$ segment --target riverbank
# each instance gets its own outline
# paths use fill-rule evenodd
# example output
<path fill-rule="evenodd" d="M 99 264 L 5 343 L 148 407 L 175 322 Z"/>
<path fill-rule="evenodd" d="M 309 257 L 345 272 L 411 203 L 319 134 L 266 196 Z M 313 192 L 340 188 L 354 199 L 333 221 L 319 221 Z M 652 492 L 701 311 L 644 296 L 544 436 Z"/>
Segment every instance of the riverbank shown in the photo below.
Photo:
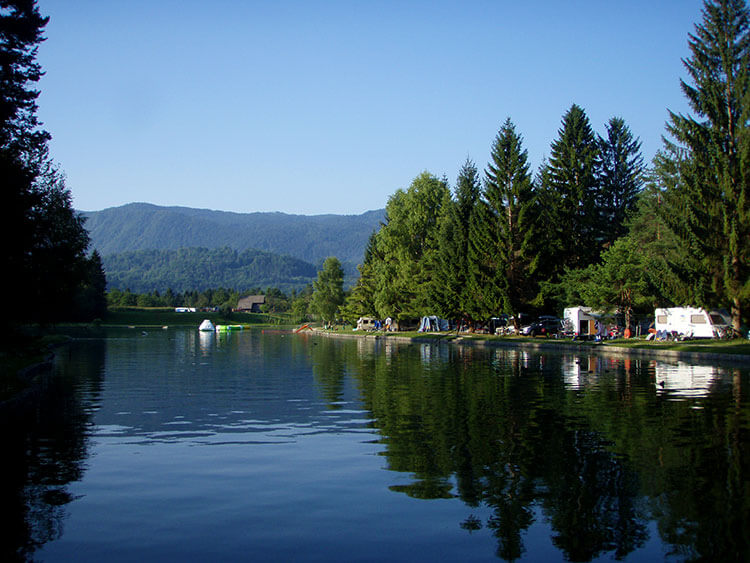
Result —
<path fill-rule="evenodd" d="M 106 317 L 97 324 L 102 327 L 127 327 L 150 328 L 168 326 L 193 326 L 197 328 L 204 319 L 209 319 L 215 324 L 234 324 L 252 326 L 273 326 L 289 320 L 262 313 L 233 312 L 228 315 L 218 312 L 177 312 L 173 309 L 155 308 L 120 308 L 108 311 Z"/>
<path fill-rule="evenodd" d="M 750 364 L 750 341 L 746 340 L 720 341 L 710 340 L 701 341 L 697 340 L 680 342 L 652 342 L 639 339 L 621 340 L 601 342 L 574 341 L 567 339 L 544 339 L 518 336 L 508 337 L 447 333 L 408 333 L 362 332 L 317 329 L 313 332 L 318 335 L 342 338 L 354 338 L 385 339 L 395 341 L 417 343 L 447 343 L 455 345 L 497 348 L 501 347 L 543 351 L 561 350 L 584 354 L 600 354 L 633 357 L 657 358 L 698 363 L 725 362 L 744 364 Z"/>
<path fill-rule="evenodd" d="M 18 341 L 13 345 L 5 345 L 0 352 L 0 411 L 7 411 L 22 403 L 36 391 L 40 379 L 52 369 L 55 349 L 63 345 L 69 341 L 68 336 L 45 334 L 43 335 L 30 335 Z"/>

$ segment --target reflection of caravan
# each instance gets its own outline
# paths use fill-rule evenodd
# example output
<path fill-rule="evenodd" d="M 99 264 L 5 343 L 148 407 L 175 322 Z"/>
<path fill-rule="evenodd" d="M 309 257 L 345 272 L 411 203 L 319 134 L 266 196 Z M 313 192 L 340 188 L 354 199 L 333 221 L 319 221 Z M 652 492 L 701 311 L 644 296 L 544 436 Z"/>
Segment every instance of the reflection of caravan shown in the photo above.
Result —
<path fill-rule="evenodd" d="M 597 331 L 596 322 L 599 318 L 592 313 L 592 308 L 579 306 L 577 307 L 570 307 L 564 309 L 563 321 L 565 333 L 573 336 L 596 335 Z"/>
<path fill-rule="evenodd" d="M 663 308 L 655 309 L 655 322 L 654 327 L 657 333 L 661 331 L 674 332 L 697 338 L 714 338 L 718 336 L 719 332 L 729 328 L 732 322 L 722 311 L 712 311 L 708 312 L 701 308 L 685 307 L 677 307 L 675 308 Z"/>
<path fill-rule="evenodd" d="M 703 397 L 708 395 L 713 384 L 721 379 L 721 371 L 715 366 L 697 365 L 679 362 L 675 365 L 657 360 L 654 364 L 654 371 L 656 382 L 656 389 L 658 394 L 668 393 L 673 396 L 688 397 Z"/>

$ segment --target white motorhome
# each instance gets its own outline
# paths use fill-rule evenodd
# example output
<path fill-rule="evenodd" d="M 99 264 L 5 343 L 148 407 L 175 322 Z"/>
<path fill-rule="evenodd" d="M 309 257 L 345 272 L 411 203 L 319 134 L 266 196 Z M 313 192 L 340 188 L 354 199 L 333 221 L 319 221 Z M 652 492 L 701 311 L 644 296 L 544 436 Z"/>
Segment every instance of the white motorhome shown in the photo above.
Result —
<path fill-rule="evenodd" d="M 686 336 L 698 338 L 717 338 L 722 331 L 731 328 L 731 320 L 725 312 L 716 310 L 708 311 L 701 308 L 689 307 L 677 307 L 673 308 L 655 308 L 655 320 L 654 327 L 658 335 L 659 331 L 676 332 Z"/>
<path fill-rule="evenodd" d="M 596 322 L 598 318 L 592 311 L 591 307 L 577 306 L 575 307 L 569 307 L 564 309 L 563 321 L 564 331 L 567 334 L 571 334 L 576 337 L 589 335 L 593 336 L 597 334 Z"/>

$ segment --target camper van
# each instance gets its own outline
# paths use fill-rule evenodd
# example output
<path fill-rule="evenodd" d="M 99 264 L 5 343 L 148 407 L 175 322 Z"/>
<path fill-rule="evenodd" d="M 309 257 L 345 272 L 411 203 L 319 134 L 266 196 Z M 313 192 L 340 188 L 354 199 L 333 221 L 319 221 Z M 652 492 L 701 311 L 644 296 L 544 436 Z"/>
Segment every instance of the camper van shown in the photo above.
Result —
<path fill-rule="evenodd" d="M 713 310 L 708 312 L 702 308 L 686 307 L 677 307 L 673 308 L 655 308 L 655 320 L 654 327 L 657 333 L 664 331 L 668 333 L 676 332 L 687 337 L 702 338 L 716 338 L 731 327 L 731 320 L 724 311 Z"/>
<path fill-rule="evenodd" d="M 563 322 L 563 330 L 565 335 L 574 337 L 589 336 L 593 336 L 597 334 L 597 330 L 596 321 L 599 319 L 593 313 L 591 307 L 577 306 L 575 307 L 569 307 L 564 309 Z"/>

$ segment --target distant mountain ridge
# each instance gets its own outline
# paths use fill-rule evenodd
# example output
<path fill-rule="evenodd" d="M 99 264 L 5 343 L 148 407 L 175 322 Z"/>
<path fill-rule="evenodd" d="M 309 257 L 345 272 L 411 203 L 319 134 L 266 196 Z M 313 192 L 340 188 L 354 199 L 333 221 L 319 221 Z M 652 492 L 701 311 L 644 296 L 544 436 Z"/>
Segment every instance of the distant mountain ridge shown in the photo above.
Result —
<path fill-rule="evenodd" d="M 185 275 L 186 262 L 190 261 L 192 270 L 202 270 L 201 257 L 212 261 L 212 276 L 206 276 L 205 282 L 241 280 L 244 287 L 264 287 L 268 284 L 284 288 L 304 286 L 314 278 L 315 269 L 329 256 L 335 256 L 342 262 L 349 284 L 356 276 L 356 265 L 361 264 L 370 234 L 379 228 L 385 217 L 385 209 L 370 211 L 357 215 L 292 215 L 279 212 L 239 213 L 182 207 L 164 207 L 146 203 L 132 203 L 121 206 L 92 212 L 82 211 L 93 247 L 102 255 L 110 287 L 122 289 L 129 287 L 134 291 L 185 287 L 198 284 Z M 217 260 L 215 254 L 195 252 L 196 249 L 231 249 L 239 252 L 254 251 L 263 253 L 263 260 L 255 259 L 238 267 L 230 261 Z M 189 249 L 190 253 L 181 255 L 182 263 L 174 258 L 176 254 L 150 251 L 179 251 Z M 308 264 L 310 268 L 289 260 L 294 259 Z M 274 259 L 266 254 L 278 255 L 279 259 Z"/>
<path fill-rule="evenodd" d="M 385 209 L 370 211 L 357 215 L 293 215 L 277 212 L 238 213 L 181 207 L 163 207 L 145 203 L 131 203 L 121 206 L 92 212 L 82 211 L 94 247 L 102 256 L 133 250 L 177 249 L 190 247 L 215 248 L 229 247 L 240 251 L 250 249 L 291 256 L 315 264 L 319 263 L 329 256 L 336 256 L 340 261 L 356 264 L 361 263 L 367 242 L 372 232 L 378 229 L 385 216 Z"/>

